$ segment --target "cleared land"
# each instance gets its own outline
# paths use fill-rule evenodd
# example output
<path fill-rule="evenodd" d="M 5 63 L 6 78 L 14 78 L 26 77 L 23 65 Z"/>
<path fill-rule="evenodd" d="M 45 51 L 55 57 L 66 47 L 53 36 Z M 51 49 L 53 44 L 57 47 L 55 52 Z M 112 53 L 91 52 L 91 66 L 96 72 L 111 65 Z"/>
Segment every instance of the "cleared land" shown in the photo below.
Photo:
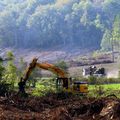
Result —
<path fill-rule="evenodd" d="M 9 98 L 0 97 L 0 119 L 3 120 L 111 120 L 109 119 L 115 120 L 119 120 L 120 116 L 120 101 L 119 99 L 114 97 L 115 96 L 108 97 L 104 97 L 99 99 L 91 98 L 76 96 L 71 96 L 67 98 L 65 98 L 62 96 L 60 97 L 56 94 L 49 94 L 48 96 L 44 97 L 36 97 L 22 98 L 15 95 L 14 95 Z"/>
<path fill-rule="evenodd" d="M 89 89 L 90 91 L 87 95 L 83 96 L 79 95 L 74 95 L 66 96 L 66 94 L 60 93 L 58 94 L 54 93 L 50 93 L 46 96 L 39 97 L 37 96 L 30 96 L 27 98 L 23 98 L 19 96 L 15 93 L 10 93 L 12 94 L 8 97 L 0 97 L 0 119 L 3 120 L 111 120 L 119 120 L 120 116 L 120 100 L 119 98 L 120 84 L 111 84 L 107 85 L 97 85 L 97 87 L 94 85 L 89 85 Z M 48 86 L 45 82 L 46 87 L 42 85 L 38 84 L 36 89 L 38 95 L 38 92 L 45 92 L 44 88 L 48 88 L 48 92 L 51 87 L 53 87 L 53 84 L 49 84 Z M 118 96 L 118 97 L 115 96 L 119 95 Z"/>

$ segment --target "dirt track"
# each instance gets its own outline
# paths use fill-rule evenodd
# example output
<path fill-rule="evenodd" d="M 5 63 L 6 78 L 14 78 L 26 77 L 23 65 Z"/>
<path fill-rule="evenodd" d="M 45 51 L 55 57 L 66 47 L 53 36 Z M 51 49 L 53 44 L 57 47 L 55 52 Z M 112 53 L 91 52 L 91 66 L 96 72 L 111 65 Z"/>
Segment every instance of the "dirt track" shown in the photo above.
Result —
<path fill-rule="evenodd" d="M 46 97 L 41 97 L 43 98 L 38 97 L 20 98 L 16 96 L 14 96 L 10 98 L 0 97 L 0 120 L 120 120 L 120 100 L 114 97 L 109 97 L 98 99 L 92 98 L 88 98 L 72 97 L 66 99 L 62 98 L 64 99 L 59 98 L 56 94 L 53 94 Z"/>

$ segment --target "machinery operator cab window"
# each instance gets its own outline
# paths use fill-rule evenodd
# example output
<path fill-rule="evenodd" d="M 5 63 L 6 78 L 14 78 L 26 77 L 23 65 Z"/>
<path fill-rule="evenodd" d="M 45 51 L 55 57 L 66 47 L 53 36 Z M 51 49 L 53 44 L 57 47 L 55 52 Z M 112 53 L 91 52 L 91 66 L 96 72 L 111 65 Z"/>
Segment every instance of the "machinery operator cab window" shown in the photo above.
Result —
<path fill-rule="evenodd" d="M 67 89 L 68 89 L 68 79 L 66 78 L 64 79 L 63 80 L 63 87 Z"/>
<path fill-rule="evenodd" d="M 59 86 L 61 82 L 63 87 L 64 88 L 68 89 L 68 78 L 57 78 L 57 83 Z"/>

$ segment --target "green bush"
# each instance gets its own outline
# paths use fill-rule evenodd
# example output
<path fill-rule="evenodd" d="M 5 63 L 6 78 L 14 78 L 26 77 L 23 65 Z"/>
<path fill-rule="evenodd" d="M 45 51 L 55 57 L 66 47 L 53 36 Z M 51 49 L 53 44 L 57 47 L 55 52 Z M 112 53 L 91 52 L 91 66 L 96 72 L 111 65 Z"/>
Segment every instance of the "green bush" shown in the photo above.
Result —
<path fill-rule="evenodd" d="M 91 84 L 97 84 L 98 82 L 96 77 L 92 76 L 91 75 L 88 79 L 88 82 Z"/>
<path fill-rule="evenodd" d="M 1 81 L 0 82 L 0 96 L 4 96 L 9 94 L 8 93 L 10 92 L 10 84 L 5 83 L 7 82 Z"/>

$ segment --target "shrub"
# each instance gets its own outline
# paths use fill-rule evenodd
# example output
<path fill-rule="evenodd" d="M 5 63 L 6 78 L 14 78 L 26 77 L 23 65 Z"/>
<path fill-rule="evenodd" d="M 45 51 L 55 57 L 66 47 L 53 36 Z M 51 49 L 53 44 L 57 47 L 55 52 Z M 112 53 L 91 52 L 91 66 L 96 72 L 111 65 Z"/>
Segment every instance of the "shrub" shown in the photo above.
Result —
<path fill-rule="evenodd" d="M 88 82 L 91 84 L 96 84 L 97 82 L 97 78 L 95 76 L 91 76 L 88 78 Z"/>
<path fill-rule="evenodd" d="M 0 96 L 4 96 L 8 95 L 8 94 L 10 91 L 10 84 L 5 83 L 7 82 L 1 81 L 0 82 Z"/>

